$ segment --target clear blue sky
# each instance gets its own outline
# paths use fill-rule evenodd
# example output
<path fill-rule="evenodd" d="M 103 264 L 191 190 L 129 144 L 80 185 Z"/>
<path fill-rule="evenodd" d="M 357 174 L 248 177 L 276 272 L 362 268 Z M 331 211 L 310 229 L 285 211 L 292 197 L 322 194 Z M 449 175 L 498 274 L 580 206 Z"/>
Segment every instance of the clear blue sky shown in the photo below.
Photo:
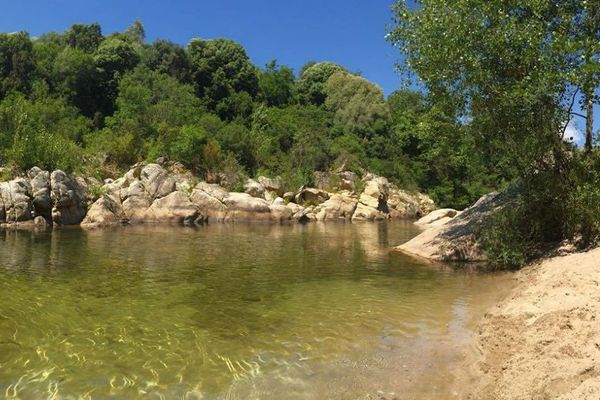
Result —
<path fill-rule="evenodd" d="M 26 0 L 14 1 L 4 0 L 0 17 L 0 31 L 8 32 L 24 30 L 35 36 L 52 31 L 63 32 L 73 23 L 100 23 L 105 34 L 124 29 L 137 19 L 141 20 L 145 26 L 148 42 L 158 38 L 167 39 L 185 45 L 193 37 L 209 38 L 226 37 L 242 43 L 255 64 L 261 67 L 275 57 L 280 64 L 290 65 L 297 72 L 307 60 L 337 62 L 378 84 L 389 94 L 400 86 L 400 80 L 394 69 L 394 65 L 399 59 L 399 53 L 385 41 L 386 26 L 391 22 L 391 8 L 393 0 L 172 0 Z M 595 107 L 596 130 L 600 127 L 600 106 Z M 580 131 L 585 122 L 577 119 L 576 124 Z"/>

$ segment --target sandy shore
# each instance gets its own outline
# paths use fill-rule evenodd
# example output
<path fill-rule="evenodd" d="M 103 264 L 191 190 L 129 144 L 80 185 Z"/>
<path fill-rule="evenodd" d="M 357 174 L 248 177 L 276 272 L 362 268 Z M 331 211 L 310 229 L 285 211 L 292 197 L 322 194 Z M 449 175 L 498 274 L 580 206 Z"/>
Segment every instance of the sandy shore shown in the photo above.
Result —
<path fill-rule="evenodd" d="M 477 331 L 476 342 L 480 355 L 479 360 L 469 365 L 474 375 L 474 388 L 463 398 L 476 399 L 545 399 L 575 399 L 600 400 L 600 248 L 587 252 L 552 258 L 525 268 L 516 274 L 517 284 L 509 296 L 494 307 L 485 315 Z"/>

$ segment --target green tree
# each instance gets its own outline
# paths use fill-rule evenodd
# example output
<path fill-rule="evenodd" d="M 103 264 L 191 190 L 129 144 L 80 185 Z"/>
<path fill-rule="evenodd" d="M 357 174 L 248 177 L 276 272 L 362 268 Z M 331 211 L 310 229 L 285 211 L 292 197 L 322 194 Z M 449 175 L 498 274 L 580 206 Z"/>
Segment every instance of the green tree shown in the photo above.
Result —
<path fill-rule="evenodd" d="M 126 72 L 134 68 L 139 63 L 139 57 L 133 46 L 129 43 L 119 38 L 106 38 L 100 45 L 94 55 L 94 60 L 99 74 L 101 94 L 104 101 L 101 110 L 106 115 L 112 114 L 115 100 L 117 96 L 117 88 L 119 80 Z"/>
<path fill-rule="evenodd" d="M 32 43 L 28 34 L 24 32 L 6 34 L 0 32 L 0 97 L 12 90 L 16 90 L 26 92 L 31 88 L 31 84 L 35 67 Z"/>
<path fill-rule="evenodd" d="M 260 99 L 268 106 L 275 106 L 280 107 L 289 105 L 293 101 L 295 94 L 295 77 L 293 72 L 289 67 L 277 65 L 276 60 L 272 60 L 266 65 L 264 70 L 260 72 L 259 77 Z"/>
<path fill-rule="evenodd" d="M 64 38 L 68 46 L 90 54 L 96 51 L 103 39 L 100 25 L 96 23 L 87 25 L 83 24 L 73 24 L 69 30 L 64 33 Z"/>
<path fill-rule="evenodd" d="M 390 119 L 389 107 L 385 101 L 382 89 L 363 78 L 342 71 L 334 73 L 327 81 L 325 87 L 326 99 L 324 105 L 326 109 L 332 111 L 334 115 L 334 128 L 338 134 L 353 135 L 362 140 L 367 140 L 379 135 L 387 135 Z"/>
<path fill-rule="evenodd" d="M 166 40 L 159 39 L 143 50 L 142 57 L 142 62 L 151 69 L 163 73 L 173 76 L 183 83 L 191 83 L 191 79 L 190 64 L 187 53 L 183 47 L 179 45 Z"/>
<path fill-rule="evenodd" d="M 336 72 L 345 71 L 343 67 L 337 64 L 330 62 L 319 62 L 321 63 L 308 64 L 303 67 L 298 84 L 297 88 L 299 100 L 303 104 L 311 104 L 319 106 L 325 102 L 326 96 L 326 84 L 328 79 Z"/>
<path fill-rule="evenodd" d="M 250 61 L 243 47 L 239 44 L 233 41 L 225 39 L 218 39 L 210 40 L 194 39 L 187 45 L 192 69 L 192 79 L 197 94 L 211 110 L 217 110 L 219 105 L 231 96 L 237 93 L 245 92 L 253 99 L 258 93 L 258 73 L 256 68 Z M 223 112 L 223 117 L 228 119 L 232 117 L 229 113 L 232 107 L 225 105 L 220 108 Z"/>

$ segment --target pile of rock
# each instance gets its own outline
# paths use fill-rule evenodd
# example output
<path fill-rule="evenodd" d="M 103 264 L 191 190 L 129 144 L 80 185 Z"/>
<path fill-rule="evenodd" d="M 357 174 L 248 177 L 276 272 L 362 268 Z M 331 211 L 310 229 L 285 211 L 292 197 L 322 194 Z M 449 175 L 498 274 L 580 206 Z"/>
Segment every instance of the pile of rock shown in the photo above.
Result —
<path fill-rule="evenodd" d="M 229 192 L 219 185 L 197 181 L 192 174 L 157 164 L 141 164 L 135 166 L 122 177 L 94 185 L 95 198 L 90 198 L 87 180 L 69 176 L 61 171 L 47 172 L 34 167 L 25 178 L 18 178 L 8 182 L 0 183 L 0 224 L 9 225 L 66 225 L 101 226 L 128 223 L 174 223 L 188 225 L 200 224 L 210 221 L 228 222 L 245 221 L 279 222 L 290 221 L 302 222 L 339 220 L 370 221 L 394 218 L 412 218 L 425 215 L 435 208 L 432 200 L 421 194 L 413 195 L 399 189 L 385 178 L 366 173 L 360 180 L 353 172 L 340 172 L 337 181 L 344 189 L 333 192 L 320 188 L 301 188 L 295 192 L 285 192 L 281 179 L 261 176 L 254 180 L 248 179 L 244 186 L 244 193 Z"/>

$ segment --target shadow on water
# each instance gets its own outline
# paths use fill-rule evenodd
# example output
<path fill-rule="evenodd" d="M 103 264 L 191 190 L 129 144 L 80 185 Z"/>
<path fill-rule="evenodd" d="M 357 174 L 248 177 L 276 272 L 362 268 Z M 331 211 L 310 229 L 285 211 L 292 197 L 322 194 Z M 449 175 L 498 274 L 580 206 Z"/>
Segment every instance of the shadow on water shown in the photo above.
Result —
<path fill-rule="evenodd" d="M 0 394 L 24 398 L 85 396 L 125 398 L 138 397 L 319 399 L 324 398 L 437 398 L 447 392 L 453 377 L 449 366 L 460 357 L 460 349 L 469 339 L 469 322 L 493 292 L 496 280 L 488 275 L 460 273 L 439 265 L 422 263 L 388 249 L 411 238 L 419 232 L 408 222 L 373 224 L 245 225 L 213 225 L 197 228 L 145 226 L 95 230 L 59 229 L 50 232 L 0 231 Z"/>

